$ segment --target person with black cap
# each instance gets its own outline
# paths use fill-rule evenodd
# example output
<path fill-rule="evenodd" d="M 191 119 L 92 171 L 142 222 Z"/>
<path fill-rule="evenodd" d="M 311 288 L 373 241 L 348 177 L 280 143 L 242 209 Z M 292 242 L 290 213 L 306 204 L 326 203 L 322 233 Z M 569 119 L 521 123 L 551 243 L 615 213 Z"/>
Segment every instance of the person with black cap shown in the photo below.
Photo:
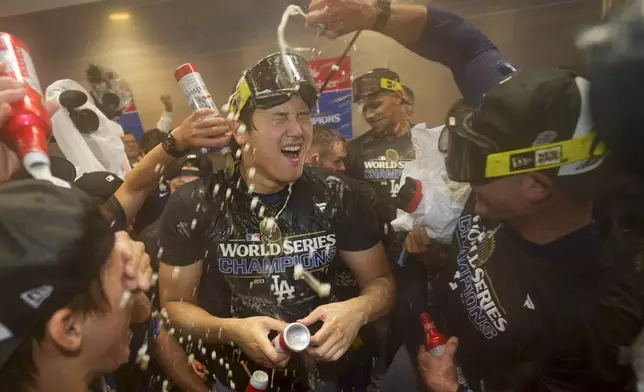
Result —
<path fill-rule="evenodd" d="M 476 391 L 531 391 L 622 390 L 632 377 L 624 351 L 629 347 L 643 324 L 641 282 L 636 266 L 641 247 L 641 238 L 615 224 L 593 220 L 594 198 L 602 177 L 605 147 L 598 142 L 590 114 L 588 81 L 567 70 L 518 72 L 489 90 L 480 108 L 472 111 L 460 100 L 450 112 L 439 146 L 447 153 L 446 165 L 450 180 L 472 183 L 473 195 L 458 222 L 452 249 L 434 284 L 437 304 L 432 316 L 438 329 L 451 338 L 445 348 L 445 356 L 434 357 L 422 346 L 419 353 L 420 370 L 428 388 L 438 392 L 464 390 L 457 382 L 454 358 L 458 362 L 470 388 Z M 417 337 L 424 336 L 419 324 Z"/>
<path fill-rule="evenodd" d="M 289 366 L 285 371 L 276 373 L 273 384 L 283 390 L 296 391 L 321 388 L 333 383 L 332 364 L 324 365 L 324 361 L 337 361 L 354 341 L 360 327 L 387 312 L 393 301 L 394 287 L 372 210 L 353 181 L 340 176 L 319 177 L 303 164 L 311 143 L 312 123 L 309 110 L 317 101 L 317 92 L 306 61 L 299 55 L 286 53 L 286 60 L 278 53 L 264 58 L 243 74 L 229 102 L 230 116 L 242 122 L 233 134 L 240 160 L 231 174 L 223 171 L 182 186 L 172 196 L 161 218 L 161 244 L 163 252 L 159 276 L 161 302 L 181 333 L 210 344 L 231 342 L 240 348 L 237 358 L 247 359 L 249 370 Z M 323 282 L 331 280 L 335 266 L 343 261 L 354 273 L 362 289 L 361 295 L 343 302 L 330 302 L 326 284 L 308 286 L 304 281 L 294 279 L 294 266 L 300 266 Z M 298 321 L 312 328 L 311 345 L 303 356 L 277 352 L 268 336 L 271 331 L 282 331 L 288 323 Z M 227 380 L 231 387 L 248 384 L 248 378 L 236 360 L 227 364 L 232 373 L 218 377 L 219 381 Z M 225 302 L 218 310 L 207 307 L 214 299 Z M 220 383 L 217 390 L 229 390 Z"/>
<path fill-rule="evenodd" d="M 3 304 L 0 308 L 0 387 L 8 391 L 54 391 L 87 392 L 92 380 L 98 379 L 104 391 L 110 382 L 100 376 L 115 369 L 128 359 L 130 334 L 129 327 L 133 303 L 123 301 L 125 293 L 149 289 L 152 272 L 142 244 L 133 242 L 124 232 L 115 234 L 103 218 L 96 203 L 80 190 L 62 188 L 44 181 L 24 180 L 0 186 L 0 249 L 0 287 Z"/>

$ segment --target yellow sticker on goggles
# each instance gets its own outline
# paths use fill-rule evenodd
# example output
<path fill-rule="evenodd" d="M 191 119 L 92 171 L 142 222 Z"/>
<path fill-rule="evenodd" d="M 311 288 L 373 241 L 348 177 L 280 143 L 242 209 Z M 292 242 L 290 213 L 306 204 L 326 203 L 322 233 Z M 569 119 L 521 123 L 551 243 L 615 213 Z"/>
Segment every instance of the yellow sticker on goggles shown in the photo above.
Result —
<path fill-rule="evenodd" d="M 230 107 L 231 105 L 231 112 L 236 113 L 240 113 L 244 107 L 251 96 L 251 90 L 244 76 L 242 78 L 231 100 Z"/>
<path fill-rule="evenodd" d="M 485 178 L 492 178 L 530 172 L 544 170 L 558 167 L 581 161 L 585 161 L 602 157 L 605 153 L 605 145 L 600 142 L 593 149 L 593 143 L 597 134 L 593 132 L 584 136 L 559 142 L 546 144 L 530 148 L 515 150 L 492 154 L 487 156 L 486 163 Z"/>
<path fill-rule="evenodd" d="M 380 81 L 380 87 L 383 89 L 394 91 L 403 91 L 403 88 L 401 83 L 394 80 L 389 79 L 385 78 L 381 78 Z"/>

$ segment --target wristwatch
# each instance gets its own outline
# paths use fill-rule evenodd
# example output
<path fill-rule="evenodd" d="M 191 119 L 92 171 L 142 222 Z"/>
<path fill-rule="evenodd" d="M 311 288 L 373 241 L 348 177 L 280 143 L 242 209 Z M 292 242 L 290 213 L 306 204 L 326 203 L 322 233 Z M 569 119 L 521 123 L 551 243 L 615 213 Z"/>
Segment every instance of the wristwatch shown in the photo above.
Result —
<path fill-rule="evenodd" d="M 391 16 L 391 0 L 378 0 L 379 12 L 375 23 L 372 30 L 379 32 L 383 32 Z"/>
<path fill-rule="evenodd" d="M 183 151 L 179 151 L 176 147 L 176 140 L 172 134 L 168 132 L 163 139 L 161 144 L 164 150 L 170 155 L 176 158 L 179 158 L 185 155 L 189 151 L 187 150 Z"/>

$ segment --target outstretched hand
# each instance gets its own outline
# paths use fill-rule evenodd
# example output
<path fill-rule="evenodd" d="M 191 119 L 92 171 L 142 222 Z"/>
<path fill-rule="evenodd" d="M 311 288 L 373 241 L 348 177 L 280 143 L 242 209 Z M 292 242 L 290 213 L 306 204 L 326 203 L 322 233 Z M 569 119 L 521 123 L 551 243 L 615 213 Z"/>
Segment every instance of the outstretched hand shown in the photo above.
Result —
<path fill-rule="evenodd" d="M 325 29 L 323 35 L 331 39 L 359 30 L 370 29 L 375 23 L 377 19 L 379 10 L 378 5 L 378 0 L 311 0 L 306 18 L 307 26 L 312 27 L 319 24 L 324 25 Z"/>

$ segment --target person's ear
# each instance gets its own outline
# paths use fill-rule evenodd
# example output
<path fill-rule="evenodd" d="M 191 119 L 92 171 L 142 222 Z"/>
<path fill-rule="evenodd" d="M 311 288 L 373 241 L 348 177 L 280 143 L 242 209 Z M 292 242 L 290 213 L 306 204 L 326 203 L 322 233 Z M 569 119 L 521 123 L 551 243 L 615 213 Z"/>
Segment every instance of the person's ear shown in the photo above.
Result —
<path fill-rule="evenodd" d="M 319 152 L 312 152 L 308 155 L 307 162 L 310 166 L 319 166 L 320 160 L 320 156 Z"/>
<path fill-rule="evenodd" d="M 70 352 L 78 352 L 82 346 L 83 340 L 83 329 L 84 325 L 82 316 L 68 308 L 62 308 L 55 312 L 49 320 L 47 324 L 47 334 L 55 345 L 65 351 Z"/>
<path fill-rule="evenodd" d="M 551 178 L 544 174 L 539 172 L 533 172 L 523 176 L 524 180 L 522 186 L 528 201 L 532 204 L 538 204 L 551 197 L 553 192 L 554 184 Z"/>

